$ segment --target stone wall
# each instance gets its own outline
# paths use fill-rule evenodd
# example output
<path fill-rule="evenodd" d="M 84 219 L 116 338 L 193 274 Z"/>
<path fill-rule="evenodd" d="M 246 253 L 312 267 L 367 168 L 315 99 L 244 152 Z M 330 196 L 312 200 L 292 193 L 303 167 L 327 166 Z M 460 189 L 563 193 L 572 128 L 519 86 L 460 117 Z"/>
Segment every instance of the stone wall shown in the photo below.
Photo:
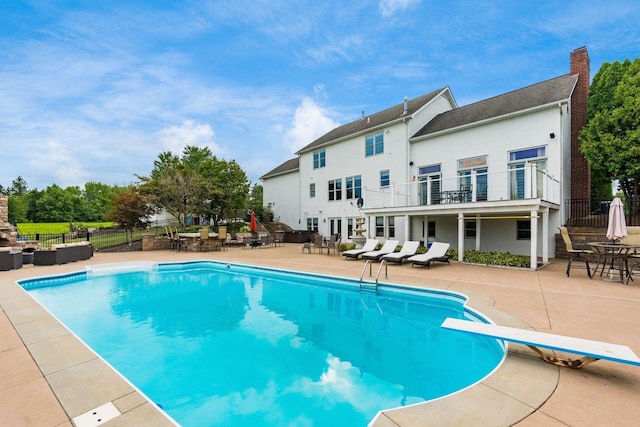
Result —
<path fill-rule="evenodd" d="M 165 250 L 169 250 L 171 242 L 169 238 L 165 237 L 157 237 L 152 234 L 147 234 L 142 236 L 142 251 Z"/>

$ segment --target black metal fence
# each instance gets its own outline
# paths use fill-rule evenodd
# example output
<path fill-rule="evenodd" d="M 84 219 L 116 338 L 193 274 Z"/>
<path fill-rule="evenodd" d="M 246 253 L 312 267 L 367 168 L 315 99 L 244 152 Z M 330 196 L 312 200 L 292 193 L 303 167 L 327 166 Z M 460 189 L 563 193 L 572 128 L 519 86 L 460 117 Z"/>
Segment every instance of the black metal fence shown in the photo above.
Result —
<path fill-rule="evenodd" d="M 125 245 L 142 240 L 143 234 L 165 234 L 165 227 L 153 227 L 148 229 L 135 231 L 131 236 L 129 232 L 123 229 L 101 229 L 90 231 L 84 231 L 64 233 L 50 234 L 36 233 L 38 234 L 18 234 L 18 241 L 38 241 L 43 248 L 49 248 L 54 245 L 82 241 L 90 241 L 95 250 L 104 250 Z"/>
<path fill-rule="evenodd" d="M 598 227 L 602 227 L 606 228 L 608 224 L 609 210 L 612 200 L 588 199 L 567 199 L 565 202 L 565 209 L 569 214 L 566 225 L 571 226 Z M 623 201 L 627 225 L 633 226 L 640 225 L 640 200 L 627 199 Z"/>

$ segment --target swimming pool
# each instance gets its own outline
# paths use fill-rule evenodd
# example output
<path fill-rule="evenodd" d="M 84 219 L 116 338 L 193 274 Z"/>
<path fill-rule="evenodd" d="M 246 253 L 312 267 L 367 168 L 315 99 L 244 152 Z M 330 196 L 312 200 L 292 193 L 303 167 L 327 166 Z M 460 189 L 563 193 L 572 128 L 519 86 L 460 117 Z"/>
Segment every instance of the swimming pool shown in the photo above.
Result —
<path fill-rule="evenodd" d="M 503 361 L 504 349 L 496 340 L 473 337 L 439 328 L 444 317 L 482 319 L 464 306 L 465 298 L 459 294 L 438 291 L 426 292 L 400 286 L 379 286 L 376 293 L 360 291 L 357 281 L 213 262 L 196 262 L 174 264 L 142 264 L 117 271 L 109 267 L 71 275 L 25 280 L 19 283 L 100 355 L 184 426 L 299 425 L 365 426 L 379 410 L 421 402 L 455 392 L 484 378 Z"/>

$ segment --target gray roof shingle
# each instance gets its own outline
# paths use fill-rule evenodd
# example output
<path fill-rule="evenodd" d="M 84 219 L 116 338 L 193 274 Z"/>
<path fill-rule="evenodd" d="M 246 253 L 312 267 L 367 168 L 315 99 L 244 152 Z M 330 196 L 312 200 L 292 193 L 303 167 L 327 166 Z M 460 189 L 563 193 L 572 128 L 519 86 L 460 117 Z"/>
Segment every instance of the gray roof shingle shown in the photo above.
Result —
<path fill-rule="evenodd" d="M 318 147 L 354 134 L 358 134 L 367 130 L 399 119 L 403 117 L 409 117 L 416 112 L 442 92 L 448 88 L 442 88 L 408 101 L 407 113 L 403 115 L 404 107 L 404 102 L 392 107 L 366 117 L 338 127 L 330 131 L 301 149 L 296 154 L 304 153 Z"/>
<path fill-rule="evenodd" d="M 564 75 L 552 79 L 465 106 L 441 113 L 419 130 L 412 138 L 422 136 L 511 114 L 521 111 L 569 99 L 577 81 L 577 76 Z"/>
<path fill-rule="evenodd" d="M 295 157 L 297 158 L 290 159 L 284 162 L 272 170 L 268 172 L 260 177 L 261 180 L 288 173 L 293 172 L 299 169 L 299 157 Z"/>

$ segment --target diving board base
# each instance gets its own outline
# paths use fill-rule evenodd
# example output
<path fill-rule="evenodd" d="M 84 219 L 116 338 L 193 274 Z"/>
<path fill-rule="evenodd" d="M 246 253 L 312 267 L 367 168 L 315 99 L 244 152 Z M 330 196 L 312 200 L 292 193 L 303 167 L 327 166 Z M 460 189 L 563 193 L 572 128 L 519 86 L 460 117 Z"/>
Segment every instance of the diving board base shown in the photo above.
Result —
<path fill-rule="evenodd" d="M 572 368 L 579 368 L 601 359 L 638 366 L 640 366 L 640 359 L 629 347 L 615 344 L 558 335 L 540 332 L 452 318 L 446 318 L 441 327 L 476 335 L 480 335 L 526 345 L 538 354 L 542 359 L 551 364 Z M 539 347 L 575 354 L 584 356 L 578 359 L 561 359 L 543 352 Z"/>

